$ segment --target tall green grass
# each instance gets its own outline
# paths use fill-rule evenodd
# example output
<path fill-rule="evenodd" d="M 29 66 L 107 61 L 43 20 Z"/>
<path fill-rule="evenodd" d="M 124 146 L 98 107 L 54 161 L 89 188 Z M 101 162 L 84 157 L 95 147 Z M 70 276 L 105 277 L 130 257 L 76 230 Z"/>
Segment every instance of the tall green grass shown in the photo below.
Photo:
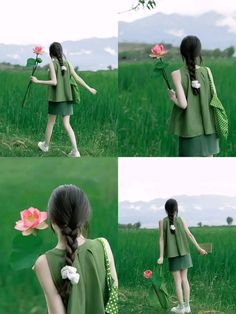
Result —
<path fill-rule="evenodd" d="M 37 158 L 2 158 L 0 165 L 0 184 L 1 188 L 0 193 L 0 230 L 1 234 L 0 259 L 0 288 L 1 292 L 0 305 L 0 313 L 7 314 L 23 314 L 27 313 L 37 314 L 46 313 L 46 308 L 43 294 L 32 270 L 30 269 L 24 271 L 14 272 L 9 265 L 9 258 L 11 251 L 13 238 L 21 232 L 14 230 L 15 223 L 20 217 L 20 211 L 32 206 L 42 210 L 47 210 L 47 203 L 52 190 L 57 186 L 63 184 L 75 184 L 81 187 L 87 194 L 91 204 L 92 212 L 90 227 L 90 238 L 101 237 L 107 238 L 111 245 L 116 261 L 117 259 L 117 160 L 114 158 L 85 158 L 79 160 L 59 158 L 49 158 L 45 159 Z M 42 237 L 48 248 L 53 248 L 56 244 L 56 238 L 53 232 L 49 230 L 40 231 L 40 237 Z"/>
<path fill-rule="evenodd" d="M 162 156 L 173 157 L 177 156 L 178 150 L 178 143 L 177 138 L 168 133 L 168 124 L 173 105 L 169 100 L 166 86 L 163 79 L 153 77 L 153 69 L 154 65 L 151 61 L 144 63 L 121 63 L 119 66 L 119 102 L 120 106 L 119 119 L 119 156 Z M 211 67 L 214 77 L 219 97 L 224 105 L 228 114 L 230 126 L 230 132 L 228 140 L 221 142 L 221 152 L 219 156 L 236 156 L 236 124 L 235 105 L 236 99 L 234 91 L 236 87 L 235 74 L 236 60 L 228 60 L 220 59 L 205 61 L 206 65 Z M 170 65 L 167 70 L 170 73 L 182 66 L 181 62 L 176 62 L 170 61 Z"/>
<path fill-rule="evenodd" d="M 30 75 L 30 71 L 14 70 L 0 71 L 1 88 L 0 91 L 0 156 L 40 156 L 37 146 L 38 141 L 44 139 L 44 135 L 47 119 L 47 87 L 40 85 L 33 85 L 26 105 L 22 110 L 21 104 Z M 117 79 L 117 70 L 112 71 L 82 72 L 80 75 L 87 83 L 97 89 L 98 92 L 96 96 L 92 95 L 86 90 L 81 87 L 81 103 L 74 106 L 74 114 L 71 118 L 71 124 L 75 131 L 78 142 L 78 146 L 83 156 L 117 156 L 117 96 L 118 92 Z M 62 124 L 61 119 L 58 119 L 53 132 L 52 141 L 52 149 L 48 156 L 63 156 L 66 152 L 70 151 L 70 143 Z M 36 75 L 39 79 L 47 79 L 47 71 L 40 70 Z"/>
<path fill-rule="evenodd" d="M 236 284 L 235 280 L 236 276 L 235 262 L 236 248 L 235 243 L 236 231 L 236 227 L 206 227 L 202 228 L 192 228 L 192 232 L 199 243 L 209 242 L 213 243 L 213 253 L 203 257 L 198 254 L 192 245 L 191 252 L 194 267 L 189 270 L 189 279 L 191 287 L 191 302 L 193 313 L 220 313 L 231 314 L 236 313 Z M 154 307 L 149 305 L 148 298 L 150 283 L 143 278 L 143 272 L 147 269 L 154 269 L 159 253 L 159 236 L 158 231 L 141 229 L 139 230 L 127 230 L 119 229 L 119 254 L 118 271 L 120 283 L 121 298 L 120 299 L 120 313 L 166 313 L 158 306 Z M 170 305 L 174 305 L 176 300 L 175 296 L 173 280 L 171 275 L 168 270 L 167 260 L 164 264 L 164 274 L 171 297 Z"/>

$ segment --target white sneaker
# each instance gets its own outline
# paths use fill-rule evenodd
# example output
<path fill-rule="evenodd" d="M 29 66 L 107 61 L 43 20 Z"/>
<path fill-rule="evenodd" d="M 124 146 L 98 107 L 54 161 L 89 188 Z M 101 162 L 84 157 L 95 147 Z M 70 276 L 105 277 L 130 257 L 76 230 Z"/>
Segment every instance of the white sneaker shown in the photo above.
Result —
<path fill-rule="evenodd" d="M 185 308 L 184 307 L 180 307 L 179 304 L 177 307 L 173 307 L 171 310 L 171 312 L 175 313 L 184 314 L 185 312 Z"/>
<path fill-rule="evenodd" d="M 78 151 L 72 150 L 68 155 L 68 157 L 81 157 L 79 151 L 77 150 Z"/>
<path fill-rule="evenodd" d="M 38 145 L 39 149 L 44 152 L 48 152 L 49 148 L 46 144 L 45 146 L 45 142 L 39 142 Z"/>
<path fill-rule="evenodd" d="M 191 313 L 191 309 L 189 305 L 184 307 L 185 313 Z"/>

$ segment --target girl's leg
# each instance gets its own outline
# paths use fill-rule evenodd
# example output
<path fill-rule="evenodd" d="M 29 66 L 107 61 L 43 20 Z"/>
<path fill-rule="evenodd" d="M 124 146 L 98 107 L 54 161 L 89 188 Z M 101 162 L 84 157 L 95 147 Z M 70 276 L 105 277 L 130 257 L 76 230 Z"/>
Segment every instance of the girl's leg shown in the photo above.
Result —
<path fill-rule="evenodd" d="M 50 115 L 49 113 L 48 118 L 48 119 L 45 135 L 45 145 L 48 146 L 49 146 L 52 133 L 54 125 L 56 120 L 56 116 L 54 115 Z"/>
<path fill-rule="evenodd" d="M 63 116 L 63 124 L 66 131 L 70 139 L 72 146 L 74 152 L 78 152 L 77 144 L 74 132 L 70 124 L 70 116 Z"/>
<path fill-rule="evenodd" d="M 190 288 L 187 275 L 188 269 L 184 269 L 186 270 L 181 270 L 180 272 L 182 283 L 184 295 L 185 305 L 188 306 L 189 306 L 190 294 Z"/>
<path fill-rule="evenodd" d="M 182 285 L 182 281 L 180 271 L 175 271 L 177 272 L 172 272 L 174 278 L 176 291 L 176 295 L 180 306 L 183 306 L 183 298 Z"/>

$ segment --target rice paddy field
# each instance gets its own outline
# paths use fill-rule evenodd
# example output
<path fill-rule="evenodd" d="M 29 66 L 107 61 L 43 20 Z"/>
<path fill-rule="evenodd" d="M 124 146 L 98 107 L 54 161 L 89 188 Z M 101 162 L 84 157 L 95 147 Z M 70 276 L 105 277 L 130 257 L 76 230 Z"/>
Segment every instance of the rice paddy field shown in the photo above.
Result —
<path fill-rule="evenodd" d="M 57 121 L 53 132 L 50 152 L 45 155 L 39 151 L 37 145 L 38 141 L 44 140 L 44 135 L 47 119 L 47 86 L 33 84 L 25 107 L 23 109 L 21 105 L 31 73 L 27 70 L 15 69 L 9 70 L 0 70 L 0 79 L 1 83 L 0 96 L 0 156 L 7 157 L 22 156 L 52 156 L 61 157 L 66 156 L 71 149 L 70 141 L 63 127 L 60 117 Z M 74 114 L 71 118 L 71 124 L 75 132 L 78 143 L 78 147 L 82 156 L 117 156 L 117 97 L 118 93 L 117 80 L 117 70 L 110 71 L 82 72 L 79 74 L 87 83 L 98 91 L 95 96 L 89 93 L 88 91 L 81 87 L 81 103 L 74 106 Z M 47 79 L 47 71 L 39 69 L 35 76 L 40 79 Z"/>
<path fill-rule="evenodd" d="M 119 156 L 154 156 L 173 157 L 177 156 L 178 150 L 178 142 L 176 137 L 169 134 L 168 129 L 168 125 L 173 104 L 169 101 L 167 88 L 162 78 L 153 77 L 153 72 L 154 64 L 149 61 L 143 62 L 124 62 L 119 64 L 119 102 L 120 106 L 119 119 Z M 217 89 L 218 95 L 224 105 L 228 115 L 229 121 L 229 136 L 227 141 L 223 140 L 220 145 L 221 149 L 219 156 L 236 156 L 236 121 L 235 108 L 236 98 L 234 93 L 236 86 L 235 75 L 236 61 L 234 57 L 231 59 L 215 59 L 205 60 L 204 63 L 211 68 Z M 174 70 L 178 69 L 182 65 L 181 61 L 175 61 L 171 60 L 167 69 L 168 75 Z"/>
<path fill-rule="evenodd" d="M 47 313 L 44 297 L 35 275 L 29 266 L 28 269 L 17 271 L 11 268 L 9 264 L 9 260 L 12 249 L 12 244 L 13 240 L 17 235 L 23 237 L 20 232 L 14 229 L 15 222 L 20 219 L 20 211 L 32 206 L 37 208 L 42 211 L 47 210 L 47 203 L 52 190 L 57 186 L 63 184 L 75 184 L 81 187 L 87 194 L 91 204 L 92 210 L 92 215 L 89 230 L 89 238 L 106 237 L 109 241 L 111 246 L 116 260 L 117 260 L 117 160 L 114 158 L 85 158 L 79 160 L 60 158 L 49 158 L 45 159 L 39 158 L 2 158 L 0 165 L 0 183 L 1 187 L 0 194 L 1 203 L 0 208 L 0 230 L 1 236 L 0 257 L 0 289 L 1 293 L 0 304 L 0 313 L 7 314 L 38 314 Z M 45 251 L 56 246 L 56 238 L 53 232 L 49 229 L 40 231 L 39 235 L 43 242 L 43 247 Z M 43 253 L 39 251 L 39 255 Z"/>
<path fill-rule="evenodd" d="M 206 256 L 201 256 L 196 252 L 194 247 L 191 245 L 191 253 L 193 261 L 193 267 L 189 271 L 189 278 L 191 289 L 191 301 L 192 313 L 197 314 L 232 314 L 236 313 L 236 280 L 235 258 L 236 252 L 235 240 L 236 234 L 236 227 L 212 227 L 190 228 L 199 243 L 212 242 L 214 251 Z M 119 250 L 118 270 L 120 285 L 120 308 L 119 313 L 151 314 L 158 313 L 169 313 L 169 311 L 162 310 L 158 302 L 154 303 L 150 298 L 151 285 L 149 281 L 143 277 L 143 272 L 148 269 L 153 270 L 156 265 L 156 261 L 159 256 L 158 246 L 159 236 L 157 230 L 143 229 L 135 230 L 119 229 Z M 177 305 L 173 282 L 171 275 L 167 269 L 167 261 L 165 261 L 163 269 L 164 276 L 170 296 L 170 307 Z"/>

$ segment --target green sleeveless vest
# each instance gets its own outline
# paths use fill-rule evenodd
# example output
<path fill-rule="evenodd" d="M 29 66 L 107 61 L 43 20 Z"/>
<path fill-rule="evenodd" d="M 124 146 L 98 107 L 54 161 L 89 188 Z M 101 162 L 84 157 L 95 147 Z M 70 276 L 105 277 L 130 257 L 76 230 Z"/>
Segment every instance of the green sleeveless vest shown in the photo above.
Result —
<path fill-rule="evenodd" d="M 89 240 L 87 239 L 85 243 L 78 248 L 76 258 L 73 266 L 76 267 L 80 277 L 78 284 L 72 286 L 68 302 L 67 314 L 105 314 L 105 307 L 108 297 L 108 293 L 106 280 L 105 256 L 103 247 L 99 240 Z M 55 248 L 47 252 L 46 251 L 46 256 L 53 281 L 57 289 L 61 286 L 63 280 L 61 277 L 61 270 L 65 265 L 65 250 Z"/>
<path fill-rule="evenodd" d="M 195 96 L 192 91 L 190 78 L 187 67 L 185 66 L 180 68 L 182 84 L 187 101 L 188 105 L 186 109 L 182 109 L 175 105 L 174 105 L 171 116 L 169 130 L 173 134 L 182 137 L 193 137 L 203 135 L 213 134 L 216 133 L 216 129 L 214 117 L 214 112 L 212 107 L 210 107 L 210 102 L 212 98 L 212 95 L 210 86 L 210 82 L 207 70 L 205 67 L 200 67 L 196 69 L 196 78 L 201 85 L 200 91 L 199 95 Z"/>
<path fill-rule="evenodd" d="M 57 59 L 53 59 L 53 64 L 55 69 L 57 80 L 57 85 L 55 86 L 49 86 L 48 91 L 48 101 L 53 102 L 64 102 L 71 101 L 73 100 L 71 87 L 70 82 L 70 77 L 71 73 L 69 64 L 67 61 L 63 61 L 67 69 L 64 74 L 64 77 L 61 72 L 61 67 Z"/>
<path fill-rule="evenodd" d="M 176 229 L 174 234 L 173 235 L 170 231 L 169 219 L 167 217 L 163 219 L 163 223 L 164 245 L 164 256 L 169 258 L 186 255 L 190 253 L 188 240 L 184 229 L 183 223 L 180 217 L 175 217 L 174 220 L 174 224 Z"/>

